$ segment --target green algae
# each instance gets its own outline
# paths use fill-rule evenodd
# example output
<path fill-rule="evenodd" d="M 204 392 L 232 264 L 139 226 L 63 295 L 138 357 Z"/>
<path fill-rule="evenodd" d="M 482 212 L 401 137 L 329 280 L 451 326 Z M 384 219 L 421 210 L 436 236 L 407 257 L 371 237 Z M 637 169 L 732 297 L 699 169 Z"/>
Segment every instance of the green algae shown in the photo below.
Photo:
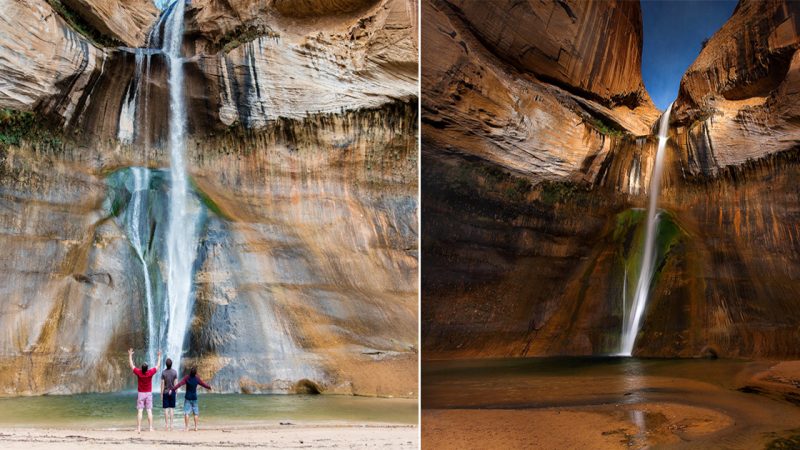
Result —
<path fill-rule="evenodd" d="M 206 193 L 198 186 L 194 179 L 190 177 L 190 184 L 192 189 L 197 196 L 200 202 L 210 211 L 219 217 L 228 220 L 233 220 L 233 218 L 228 214 Z"/>
<path fill-rule="evenodd" d="M 615 215 L 612 240 L 616 249 L 616 263 L 620 286 L 627 281 L 627 287 L 624 302 L 627 306 L 632 303 L 635 287 L 641 272 L 646 230 L 647 211 L 640 208 L 632 208 Z M 651 290 L 656 286 L 666 263 L 673 249 L 684 240 L 688 238 L 688 234 L 679 224 L 676 217 L 670 212 L 665 210 L 660 210 L 658 214 L 654 244 L 655 248 L 655 268 L 650 285 Z"/>

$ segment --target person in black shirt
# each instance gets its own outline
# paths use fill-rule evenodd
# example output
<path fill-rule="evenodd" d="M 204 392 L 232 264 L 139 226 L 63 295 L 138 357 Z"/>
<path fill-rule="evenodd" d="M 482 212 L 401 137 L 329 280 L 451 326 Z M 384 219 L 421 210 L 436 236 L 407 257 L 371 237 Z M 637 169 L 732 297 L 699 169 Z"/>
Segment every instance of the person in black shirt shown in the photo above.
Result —
<path fill-rule="evenodd" d="M 176 404 L 176 398 L 177 394 L 174 391 L 175 382 L 178 376 L 176 371 L 172 367 L 172 360 L 168 358 L 165 363 L 167 369 L 162 372 L 161 379 L 162 408 L 164 409 L 166 430 L 171 431 L 173 430 L 174 411 Z"/>

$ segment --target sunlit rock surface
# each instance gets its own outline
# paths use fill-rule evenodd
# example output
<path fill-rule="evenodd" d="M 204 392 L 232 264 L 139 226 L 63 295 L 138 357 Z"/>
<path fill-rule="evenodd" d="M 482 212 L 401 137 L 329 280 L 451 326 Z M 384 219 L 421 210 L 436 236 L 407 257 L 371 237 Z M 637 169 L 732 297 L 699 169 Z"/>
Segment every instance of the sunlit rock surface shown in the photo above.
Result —
<path fill-rule="evenodd" d="M 216 2 L 195 1 L 187 13 L 186 82 L 190 137 L 186 151 L 195 202 L 203 219 L 193 286 L 196 297 L 182 368 L 197 363 L 202 376 L 224 392 L 304 392 L 314 385 L 325 393 L 416 397 L 417 375 L 417 154 L 416 41 L 405 2 L 370 2 L 342 16 L 320 16 L 326 27 L 270 22 L 278 13 L 267 16 L 266 28 L 223 50 L 214 31 L 199 33 L 198 12 L 222 7 Z M 42 1 L 9 2 L 0 14 L 3 35 L 20 34 L 13 43 L 4 42 L 0 52 L 16 52 L 29 60 L 0 56 L 0 71 L 17 77 L 2 77 L 0 107 L 35 112 L 39 124 L 31 128 L 3 122 L 0 131 L 20 142 L 0 142 L 2 176 L 0 180 L 0 240 L 6 249 L 0 283 L 4 293 L 0 306 L 0 393 L 8 395 L 118 390 L 134 386 L 127 369 L 126 348 L 146 349 L 143 267 L 126 230 L 132 190 L 128 167 L 149 167 L 147 257 L 155 295 L 163 295 L 168 176 L 166 60 L 155 51 L 127 48 L 98 49 L 71 31 Z M 17 29 L 6 11 L 30 22 L 31 31 Z M 256 12 L 263 2 L 229 2 Z"/>
<path fill-rule="evenodd" d="M 423 64 L 435 71 L 423 73 L 423 275 L 423 358 L 613 354 L 619 351 L 624 298 L 631 299 L 639 269 L 647 193 L 657 142 L 648 135 L 659 114 L 643 105 L 631 110 L 588 93 L 590 84 L 580 76 L 598 60 L 588 54 L 557 70 L 539 49 L 548 43 L 543 37 L 525 46 L 514 24 L 532 21 L 598 6 L 588 3 L 577 8 L 569 2 L 519 2 L 504 7 L 508 14 L 457 8 L 458 2 L 424 1 L 423 13 L 435 20 L 424 26 Z M 684 78 L 673 116 L 660 203 L 663 212 L 656 246 L 658 254 L 655 279 L 634 354 L 648 356 L 800 357 L 797 301 L 800 246 L 797 239 L 798 199 L 792 182 L 798 175 L 795 81 L 796 5 L 788 2 L 741 2 L 732 18 L 710 41 Z M 593 127 L 562 100 L 608 108 L 595 117 L 607 125 Z M 604 60 L 605 70 L 626 66 L 630 53 L 615 51 Z M 611 24 L 607 35 L 617 36 L 622 23 Z M 548 76 L 538 66 L 557 71 Z M 601 17 L 619 17 L 609 10 Z"/>
<path fill-rule="evenodd" d="M 695 172 L 714 174 L 721 167 L 741 164 L 750 159 L 757 159 L 769 154 L 790 150 L 800 145 L 800 129 L 797 124 L 800 115 L 800 3 L 787 1 L 741 1 L 729 21 L 712 37 L 682 79 L 673 120 L 689 129 L 683 136 Z"/>
<path fill-rule="evenodd" d="M 103 53 L 69 28 L 44 0 L 1 0 L 0 5 L 0 26 L 4 42 L 0 49 L 0 107 L 28 111 L 47 102 L 51 109 L 58 110 L 66 117 L 73 113 L 75 98 L 80 96 L 89 82 L 91 74 L 102 67 Z"/>
<path fill-rule="evenodd" d="M 425 158 L 476 158 L 534 180 L 591 179 L 610 149 L 612 134 L 646 135 L 658 112 L 642 88 L 639 68 L 641 57 L 641 15 L 637 7 L 629 11 L 628 4 L 599 2 L 585 12 L 583 6 L 572 10 L 553 3 L 519 3 L 520 12 L 506 16 L 488 11 L 513 9 L 507 2 L 499 1 L 491 8 L 480 8 L 466 1 L 466 11 L 453 2 L 437 0 L 422 2 L 423 26 L 423 127 L 428 148 L 436 145 L 437 151 L 425 151 Z M 621 61 L 613 59 L 603 64 L 631 67 L 633 71 L 623 82 L 601 71 L 593 75 L 576 69 L 553 72 L 538 69 L 552 66 L 552 61 L 537 48 L 565 46 L 573 53 L 583 39 L 598 41 L 593 53 L 587 50 L 582 58 L 603 60 L 604 55 L 616 55 Z M 593 9 L 606 10 L 618 20 L 606 24 L 613 32 L 627 35 L 622 50 L 616 53 L 616 41 L 601 39 L 600 26 L 593 21 L 599 12 Z M 565 35 L 548 32 L 534 35 L 525 34 L 543 16 L 571 24 Z M 572 19 L 566 10 L 584 13 Z M 530 49 L 524 58 L 520 54 L 526 46 Z M 552 24 L 554 28 L 563 29 L 561 22 Z M 500 41 L 501 47 L 495 50 L 494 41 Z M 547 63 L 534 64 L 536 58 Z"/>
<path fill-rule="evenodd" d="M 65 5 L 70 8 L 86 22 L 101 33 L 118 41 L 130 47 L 145 47 L 148 31 L 160 13 L 151 0 L 59 0 Z"/>

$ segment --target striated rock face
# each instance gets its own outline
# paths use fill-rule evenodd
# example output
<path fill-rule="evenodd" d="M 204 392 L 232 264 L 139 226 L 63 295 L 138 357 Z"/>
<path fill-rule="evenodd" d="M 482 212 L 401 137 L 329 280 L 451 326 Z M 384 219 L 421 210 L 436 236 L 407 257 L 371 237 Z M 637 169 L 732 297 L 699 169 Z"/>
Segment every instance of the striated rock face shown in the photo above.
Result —
<path fill-rule="evenodd" d="M 616 104 L 626 103 L 633 106 L 648 102 L 641 77 L 642 21 L 641 10 L 635 2 L 615 1 L 534 2 L 509 0 L 492 2 L 491 7 L 467 0 L 455 0 L 447 2 L 473 33 L 495 56 L 523 72 L 532 72 L 538 77 L 563 87 Z"/>
<path fill-rule="evenodd" d="M 695 172 L 714 173 L 721 167 L 741 164 L 747 160 L 792 149 L 800 143 L 797 126 L 800 77 L 800 7 L 797 2 L 771 1 L 741 1 L 729 21 L 713 36 L 683 77 L 675 107 L 674 121 L 687 127 L 685 145 L 696 155 Z"/>
<path fill-rule="evenodd" d="M 514 33 L 515 24 L 566 11 L 561 2 L 516 2 L 501 13 L 457 8 L 446 2 L 427 2 L 422 13 L 435 18 L 434 25 L 423 24 L 423 65 L 432 64 L 434 73 L 423 72 L 423 261 L 423 355 L 427 358 L 606 354 L 618 352 L 624 303 L 630 303 L 640 264 L 647 196 L 656 143 L 648 134 L 658 114 L 642 105 L 632 110 L 587 92 L 587 83 L 578 74 L 591 72 L 597 57 L 575 58 L 573 70 L 559 69 L 536 48 L 545 47 L 546 39 L 536 39 L 525 54 L 524 32 Z M 788 2 L 742 2 L 728 23 L 709 42 L 685 76 L 673 112 L 660 205 L 663 210 L 656 242 L 656 275 L 634 354 L 646 356 L 798 357 L 798 284 L 797 194 L 791 183 L 799 171 L 795 90 L 796 4 Z M 612 136 L 598 133 L 609 126 L 590 127 L 563 99 L 603 112 L 596 118 L 619 128 Z M 627 53 L 617 50 L 603 67 L 624 67 Z M 594 17 L 606 18 L 621 15 L 607 11 Z M 548 77 L 538 65 L 557 71 Z M 617 24 L 608 32 L 617 37 Z"/>
<path fill-rule="evenodd" d="M 0 27 L 4 32 L 3 44 L 0 49 L 0 107 L 26 111 L 32 110 L 46 100 L 50 102 L 52 109 L 60 109 L 65 116 L 71 116 L 74 102 L 89 82 L 90 75 L 102 65 L 103 53 L 71 30 L 46 2 L 39 0 L 1 0 L 0 5 Z"/>
<path fill-rule="evenodd" d="M 593 8 L 606 8 L 617 21 L 607 26 L 633 38 L 633 47 L 613 54 L 629 61 L 616 63 L 636 68 L 635 73 L 624 82 L 605 83 L 606 73 L 593 74 L 572 69 L 556 72 L 539 71 L 539 67 L 550 67 L 549 59 L 536 49 L 564 46 L 573 51 L 584 40 L 598 40 L 594 9 L 572 19 L 565 9 L 555 3 L 525 3 L 526 21 L 510 20 L 497 11 L 484 18 L 481 11 L 510 10 L 506 2 L 499 2 L 491 8 L 472 9 L 472 3 L 466 1 L 467 10 L 445 0 L 422 3 L 423 25 L 423 57 L 424 129 L 428 148 L 435 146 L 438 150 L 425 153 L 432 158 L 476 158 L 534 180 L 591 179 L 609 151 L 613 135 L 628 133 L 645 136 L 658 113 L 641 87 L 641 77 L 638 71 L 641 47 L 641 13 L 632 14 L 638 21 L 635 25 L 627 18 L 628 6 L 615 15 L 618 5 L 614 3 L 596 3 Z M 549 33 L 530 35 L 530 41 L 521 41 L 538 17 L 548 17 L 560 15 L 572 25 L 566 35 Z M 601 59 L 615 48 L 614 41 L 601 40 L 593 54 L 587 50 L 586 59 Z M 520 50 L 527 45 L 532 50 L 521 60 Z M 583 5 L 569 10 L 583 12 Z M 537 54 L 542 64 L 533 64 Z M 501 41 L 502 46 L 496 49 L 495 41 Z M 596 92 L 582 95 L 588 88 Z M 623 96 L 631 101 L 619 102 Z"/>
<path fill-rule="evenodd" d="M 147 32 L 158 16 L 159 12 L 151 0 L 61 0 L 65 5 L 73 10 L 91 26 L 103 34 L 121 42 L 130 47 L 141 47 L 146 46 Z"/>
<path fill-rule="evenodd" d="M 369 10 L 366 17 L 326 28 L 324 33 L 298 34 L 289 27 L 272 26 L 272 34 L 241 45 L 227 53 L 204 56 L 197 64 L 208 79 L 205 84 L 215 87 L 214 97 L 219 102 L 218 119 L 226 125 L 239 122 L 249 127 L 258 127 L 277 117 L 301 118 L 308 112 L 335 112 L 342 108 L 351 109 L 376 107 L 396 99 L 407 99 L 415 96 L 417 91 L 417 74 L 416 49 L 412 35 L 411 18 L 402 1 L 386 1 Z"/>
<path fill-rule="evenodd" d="M 415 41 L 407 7 L 401 2 L 374 2 L 347 15 L 320 16 L 318 28 L 300 24 L 295 27 L 263 2 L 194 2 L 186 17 L 185 72 L 190 135 L 186 152 L 192 183 L 192 207 L 202 220 L 193 285 L 196 300 L 186 341 L 183 368 L 197 362 L 202 375 L 227 392 L 295 392 L 309 380 L 324 392 L 366 395 L 416 396 L 417 381 L 417 117 Z M 43 1 L 10 2 L 16 9 L 3 9 L 0 35 L 14 31 L 6 10 L 53 34 L 39 45 L 36 32 L 19 34 L 18 48 L 5 45 L 0 50 L 42 59 L 39 66 L 0 56 L 0 73 L 20 73 L 0 86 L 2 108 L 35 112 L 33 125 L 23 113 L 0 114 L 0 204 L 0 240 L 6 248 L 0 319 L 0 393 L 7 395 L 117 390 L 131 387 L 125 353 L 128 347 L 146 348 L 145 269 L 157 302 L 164 296 L 169 156 L 166 146 L 168 108 L 167 61 L 152 49 L 111 48 L 99 50 L 70 30 Z M 272 11 L 261 19 L 264 25 L 223 50 L 214 44 L 227 40 L 200 26 L 200 14 L 221 14 L 233 5 L 252 11 Z M 142 263 L 130 232 L 137 206 L 146 252 Z M 50 54 L 27 53 L 25 49 L 52 43 Z M 135 174 L 147 174 L 144 187 L 137 187 Z M 88 381 L 86 370 L 98 374 Z"/>
<path fill-rule="evenodd" d="M 302 0 L 298 1 L 282 0 L 274 0 L 273 5 L 281 14 L 290 17 L 326 16 L 335 14 L 348 13 L 359 10 L 377 3 L 375 0 Z"/>
<path fill-rule="evenodd" d="M 612 211 L 624 208 L 623 201 L 608 194 L 620 190 L 641 200 L 650 174 L 652 147 L 644 138 L 658 114 L 643 89 L 639 70 L 641 58 L 641 14 L 636 3 L 617 3 L 497 2 L 496 8 L 474 9 L 469 2 L 428 1 L 422 3 L 423 111 L 423 240 L 423 341 L 425 357 L 548 354 L 529 351 L 532 338 L 558 307 L 568 301 L 562 295 L 564 284 L 573 278 Z M 632 68 L 623 78 L 609 76 L 612 72 L 584 70 L 579 65 L 603 61 L 604 66 Z M 582 56 L 556 70 L 549 56 L 562 52 Z M 527 32 L 548 25 L 550 20 L 556 32 Z M 599 17 L 608 18 L 602 33 L 597 29 Z M 584 42 L 598 42 L 594 50 L 584 48 Z"/>

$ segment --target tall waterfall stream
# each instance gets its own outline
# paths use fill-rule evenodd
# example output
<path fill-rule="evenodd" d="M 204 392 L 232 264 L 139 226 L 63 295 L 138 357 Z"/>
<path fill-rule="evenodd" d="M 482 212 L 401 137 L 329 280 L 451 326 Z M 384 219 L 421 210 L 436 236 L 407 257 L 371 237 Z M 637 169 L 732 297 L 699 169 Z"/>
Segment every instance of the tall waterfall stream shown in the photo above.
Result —
<path fill-rule="evenodd" d="M 644 313 L 648 298 L 655 267 L 655 240 L 658 229 L 658 212 L 657 207 L 663 169 L 663 162 L 666 145 L 668 140 L 669 120 L 672 105 L 671 103 L 661 117 L 659 122 L 657 151 L 651 176 L 649 192 L 649 204 L 647 214 L 646 231 L 639 276 L 637 280 L 632 303 L 629 309 L 623 312 L 623 322 L 620 355 L 631 356 Z"/>

